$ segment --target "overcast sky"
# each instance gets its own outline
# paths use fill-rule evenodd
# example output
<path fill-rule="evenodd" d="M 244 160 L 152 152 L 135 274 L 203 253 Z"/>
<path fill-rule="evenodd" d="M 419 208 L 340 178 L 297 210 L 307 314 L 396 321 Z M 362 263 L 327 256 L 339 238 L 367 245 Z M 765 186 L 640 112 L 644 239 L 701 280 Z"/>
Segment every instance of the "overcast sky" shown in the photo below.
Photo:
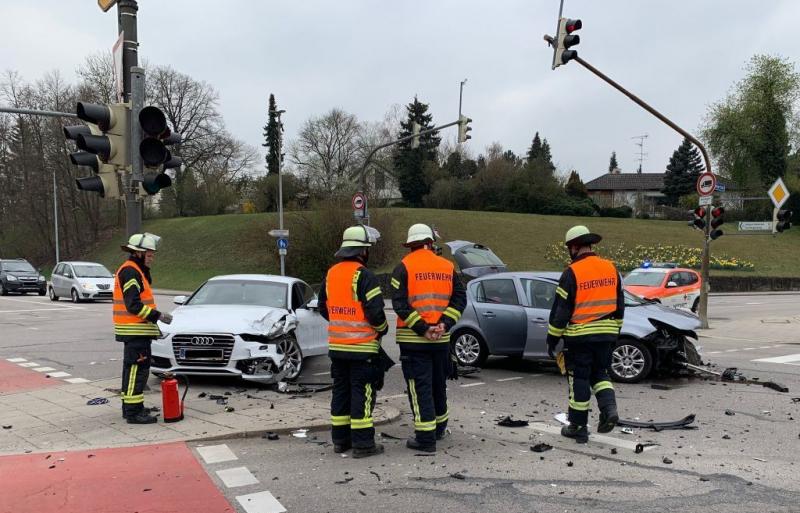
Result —
<path fill-rule="evenodd" d="M 585 181 L 606 172 L 611 150 L 616 150 L 622 171 L 633 172 L 637 167 L 634 135 L 648 134 L 644 172 L 662 172 L 681 137 L 574 62 L 551 72 L 552 53 L 541 38 L 545 32 L 554 34 L 559 0 L 404 0 L 395 2 L 358 0 L 139 0 L 140 55 L 153 64 L 166 64 L 213 85 L 220 93 L 220 108 L 231 133 L 260 149 L 269 93 L 275 93 L 290 139 L 304 120 L 338 106 L 364 120 L 380 120 L 392 104 L 406 104 L 415 94 L 430 105 L 436 123 L 446 123 L 457 118 L 459 81 L 467 77 L 463 111 L 474 120 L 470 149 L 475 155 L 495 140 L 519 154 L 524 154 L 536 130 L 549 140 L 559 171 L 578 170 Z M 580 55 L 692 132 L 700 126 L 708 105 L 723 98 L 734 82 L 742 77 L 744 64 L 755 53 L 781 54 L 795 61 L 800 53 L 796 24 L 800 17 L 800 0 L 566 0 L 564 15 L 582 19 Z M 86 54 L 109 50 L 116 38 L 116 9 L 103 14 L 94 0 L 0 0 L 0 70 L 16 70 L 29 81 L 55 69 L 71 80 Z M 445 135 L 454 140 L 455 128 Z"/>

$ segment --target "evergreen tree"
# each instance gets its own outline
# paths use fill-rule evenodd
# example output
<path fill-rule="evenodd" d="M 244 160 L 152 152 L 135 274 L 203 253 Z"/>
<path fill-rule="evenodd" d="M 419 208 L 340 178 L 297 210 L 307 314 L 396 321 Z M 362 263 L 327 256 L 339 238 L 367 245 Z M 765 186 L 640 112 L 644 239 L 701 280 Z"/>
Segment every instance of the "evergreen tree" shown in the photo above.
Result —
<path fill-rule="evenodd" d="M 674 152 L 667 167 L 664 182 L 664 187 L 661 192 L 665 195 L 665 204 L 677 207 L 680 197 L 692 193 L 695 189 L 697 179 L 704 170 L 702 158 L 699 152 L 688 139 L 684 139 L 680 146 Z"/>
<path fill-rule="evenodd" d="M 542 143 L 538 132 L 536 132 L 530 148 L 528 149 L 527 159 L 529 162 L 537 159 L 542 156 Z"/>
<path fill-rule="evenodd" d="M 268 174 L 277 174 L 279 165 L 280 136 L 281 137 L 277 111 L 277 107 L 274 94 L 270 94 L 269 98 L 268 117 L 268 122 L 263 128 L 263 134 L 266 141 L 261 145 L 267 148 L 266 162 Z"/>
<path fill-rule="evenodd" d="M 609 163 L 609 167 L 608 172 L 611 173 L 615 170 L 619 168 L 615 151 L 612 151 L 612 152 Z"/>
<path fill-rule="evenodd" d="M 429 193 L 430 187 L 426 180 L 424 171 L 427 162 L 436 162 L 438 149 L 441 139 L 436 131 L 419 137 L 419 147 L 412 149 L 410 140 L 399 144 L 393 158 L 395 173 L 398 182 L 398 186 L 405 202 L 412 206 L 420 206 L 425 195 Z M 412 134 L 414 121 L 420 126 L 420 132 L 434 127 L 432 115 L 428 113 L 429 105 L 420 102 L 416 96 L 414 100 L 406 106 L 408 116 L 406 121 L 401 122 L 400 138 L 406 137 Z"/>
<path fill-rule="evenodd" d="M 565 186 L 565 192 L 570 196 L 583 199 L 588 197 L 588 192 L 577 171 L 572 170 Z"/>
<path fill-rule="evenodd" d="M 547 139 L 541 139 L 537 131 L 527 154 L 526 168 L 530 171 L 547 175 L 554 175 L 555 171 L 555 167 L 552 161 L 551 149 Z"/>

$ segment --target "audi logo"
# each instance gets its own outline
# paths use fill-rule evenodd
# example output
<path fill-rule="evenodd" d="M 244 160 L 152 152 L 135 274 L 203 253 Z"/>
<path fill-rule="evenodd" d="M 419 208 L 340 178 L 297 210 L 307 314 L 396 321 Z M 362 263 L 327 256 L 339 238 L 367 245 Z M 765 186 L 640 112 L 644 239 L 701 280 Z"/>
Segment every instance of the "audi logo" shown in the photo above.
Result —
<path fill-rule="evenodd" d="M 214 344 L 214 338 L 209 336 L 196 336 L 191 338 L 191 345 L 197 345 L 210 346 Z"/>

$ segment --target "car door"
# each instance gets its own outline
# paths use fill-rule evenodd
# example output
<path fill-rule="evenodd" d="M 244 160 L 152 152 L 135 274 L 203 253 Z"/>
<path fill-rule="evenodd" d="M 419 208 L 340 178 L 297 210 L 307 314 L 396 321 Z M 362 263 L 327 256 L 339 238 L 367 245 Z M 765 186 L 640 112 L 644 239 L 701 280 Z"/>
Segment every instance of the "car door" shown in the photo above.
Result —
<path fill-rule="evenodd" d="M 75 276 L 73 268 L 70 264 L 65 264 L 64 269 L 63 278 L 62 291 L 61 295 L 66 296 L 70 296 L 72 289 L 75 288 L 80 294 L 80 288 L 75 283 Z"/>
<path fill-rule="evenodd" d="M 525 308 L 527 320 L 527 332 L 524 356 L 529 357 L 541 357 L 547 355 L 546 341 L 550 311 L 555 299 L 556 284 L 545 280 L 524 278 L 520 280 L 526 304 Z"/>
<path fill-rule="evenodd" d="M 55 294 L 59 296 L 59 280 L 61 269 L 63 264 L 56 265 L 51 274 L 50 281 L 50 286 Z"/>
<path fill-rule="evenodd" d="M 317 297 L 311 287 L 302 281 L 298 281 L 292 284 L 291 297 L 291 308 L 298 320 L 298 326 L 296 330 L 296 335 L 302 351 L 305 356 L 325 354 L 328 346 L 327 337 L 327 321 L 322 317 L 317 309 L 311 309 L 307 304 Z"/>
<path fill-rule="evenodd" d="M 492 278 L 480 280 L 475 286 L 475 301 L 474 306 L 480 326 L 485 336 L 491 354 L 519 354 L 524 350 L 526 342 L 526 326 L 527 320 L 525 310 L 519 298 L 519 294 L 514 279 L 510 278 Z"/>
<path fill-rule="evenodd" d="M 662 299 L 662 304 L 672 307 L 675 307 L 679 305 L 683 299 L 683 296 L 681 292 L 681 286 L 683 279 L 680 272 L 670 272 L 664 285 L 666 292 L 665 296 Z M 676 287 L 669 287 L 669 283 L 674 283 Z"/>
<path fill-rule="evenodd" d="M 69 281 L 66 277 L 68 273 L 68 264 L 62 263 L 58 271 L 58 275 L 56 276 L 57 282 L 55 289 L 56 295 L 63 297 L 64 296 L 68 296 L 70 292 L 69 289 Z"/>

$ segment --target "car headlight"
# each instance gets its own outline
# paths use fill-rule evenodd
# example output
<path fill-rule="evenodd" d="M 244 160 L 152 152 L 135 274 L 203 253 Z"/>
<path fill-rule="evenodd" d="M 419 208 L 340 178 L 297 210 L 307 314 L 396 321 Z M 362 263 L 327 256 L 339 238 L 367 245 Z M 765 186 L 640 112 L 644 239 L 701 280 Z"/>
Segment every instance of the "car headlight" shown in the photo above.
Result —
<path fill-rule="evenodd" d="M 44 276 L 39 275 L 41 276 L 38 277 L 38 281 L 42 282 L 46 281 Z"/>
<path fill-rule="evenodd" d="M 17 277 L 16 277 L 12 275 L 7 275 L 7 280 L 10 281 L 18 281 Z"/>
<path fill-rule="evenodd" d="M 95 285 L 91 283 L 85 283 L 81 284 L 83 289 L 86 290 L 93 290 L 95 289 Z"/>

